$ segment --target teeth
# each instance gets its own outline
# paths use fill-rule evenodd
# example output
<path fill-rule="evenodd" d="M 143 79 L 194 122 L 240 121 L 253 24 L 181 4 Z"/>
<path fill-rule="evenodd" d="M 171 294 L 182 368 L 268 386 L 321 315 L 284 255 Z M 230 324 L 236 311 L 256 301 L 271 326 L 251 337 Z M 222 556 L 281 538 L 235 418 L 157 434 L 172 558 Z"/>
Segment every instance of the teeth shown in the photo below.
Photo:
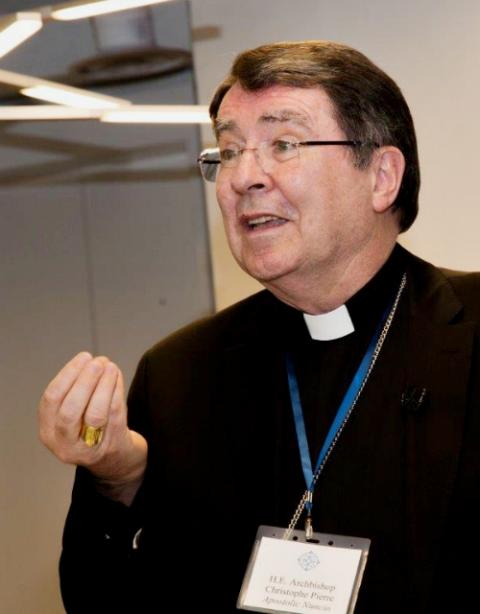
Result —
<path fill-rule="evenodd" d="M 251 220 L 247 223 L 251 226 L 254 226 L 262 224 L 271 221 L 281 219 L 275 216 L 261 216 L 259 217 Z"/>

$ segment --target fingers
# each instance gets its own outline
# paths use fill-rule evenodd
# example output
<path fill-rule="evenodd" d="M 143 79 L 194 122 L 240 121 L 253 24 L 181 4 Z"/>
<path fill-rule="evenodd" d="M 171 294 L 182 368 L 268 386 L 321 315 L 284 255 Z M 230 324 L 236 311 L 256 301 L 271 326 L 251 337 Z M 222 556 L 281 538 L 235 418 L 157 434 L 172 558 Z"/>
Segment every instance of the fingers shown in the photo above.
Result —
<path fill-rule="evenodd" d="M 92 359 L 85 365 L 78 375 L 77 378 L 59 406 L 56 415 L 54 424 L 56 436 L 70 443 L 75 443 L 78 438 L 83 423 L 84 415 L 95 397 L 96 403 L 93 411 L 93 415 L 102 413 L 98 406 L 98 404 L 105 395 L 100 394 L 100 400 L 98 397 L 97 388 L 100 384 L 108 359 L 101 357 Z M 108 413 L 108 408 L 103 413 Z"/>
<path fill-rule="evenodd" d="M 107 426 L 109 420 L 109 416 L 112 405 L 116 406 L 117 422 L 121 424 L 122 414 L 126 414 L 123 383 L 118 367 L 105 357 L 92 358 L 88 352 L 82 352 L 73 358 L 59 373 L 48 386 L 41 400 L 39 408 L 40 438 L 47 447 L 64 461 L 69 463 L 78 451 L 82 452 L 87 444 L 81 439 L 81 433 L 84 423 L 95 428 Z M 126 425 L 126 419 L 123 415 L 123 424 Z"/>
<path fill-rule="evenodd" d="M 79 374 L 86 364 L 92 360 L 91 354 L 87 352 L 81 352 L 65 365 L 52 381 L 48 384 L 41 401 L 41 408 L 48 406 L 58 406 L 62 401 L 76 380 Z"/>
<path fill-rule="evenodd" d="M 83 416 L 83 422 L 96 428 L 105 426 L 107 423 L 114 393 L 119 374 L 119 370 L 117 366 L 111 362 L 107 362 L 103 367 L 103 371 L 89 400 L 87 408 Z"/>
<path fill-rule="evenodd" d="M 47 444 L 46 440 L 53 428 L 58 410 L 65 397 L 74 384 L 83 368 L 92 360 L 91 354 L 87 352 L 81 352 L 65 365 L 52 381 L 50 382 L 41 398 L 38 410 L 38 414 L 40 429 L 40 436 L 43 442 Z"/>

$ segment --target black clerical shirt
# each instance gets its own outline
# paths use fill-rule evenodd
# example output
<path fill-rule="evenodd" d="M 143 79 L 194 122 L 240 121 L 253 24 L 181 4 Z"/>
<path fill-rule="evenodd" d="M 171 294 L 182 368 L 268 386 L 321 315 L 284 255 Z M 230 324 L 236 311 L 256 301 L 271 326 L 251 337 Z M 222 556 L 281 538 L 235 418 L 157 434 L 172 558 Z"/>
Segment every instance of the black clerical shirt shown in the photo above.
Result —
<path fill-rule="evenodd" d="M 173 339 L 174 353 L 160 345 L 149 354 L 150 365 L 148 371 L 145 359 L 141 362 L 129 397 L 133 428 L 139 428 L 148 414 L 149 462 L 146 480 L 131 509 L 98 496 L 87 471 L 79 469 L 65 534 L 61 566 L 62 589 L 68 614 L 90 611 L 184 612 L 196 609 L 214 573 L 215 596 L 208 602 L 211 613 L 225 614 L 233 612 L 258 524 L 287 527 L 305 488 L 288 389 L 284 356 L 291 351 L 296 369 L 313 464 L 341 400 L 383 314 L 397 293 L 403 272 L 403 252 L 396 248 L 380 272 L 346 303 L 356 331 L 343 338 L 326 342 L 311 340 L 302 314 L 265 293 L 256 298 L 260 328 L 253 312 L 235 323 L 259 332 L 259 343 L 253 342 L 222 316 L 215 319 L 215 340 L 209 335 L 212 348 L 197 340 L 198 326 Z M 388 595 L 406 594 L 407 569 L 404 419 L 401 406 L 404 371 L 395 369 L 396 361 L 404 361 L 404 343 L 407 325 L 405 301 L 401 301 L 376 366 L 317 483 L 314 496 L 313 523 L 315 531 L 369 538 L 373 541 L 355 614 L 410 611 L 400 608 L 389 610 L 378 584 L 386 584 Z M 96 607 L 84 606 L 89 594 L 79 593 L 79 574 L 103 577 L 107 586 L 119 585 L 115 592 L 96 593 Z M 132 537 L 139 527 L 143 527 L 139 550 L 131 550 Z M 376 403 L 368 403 L 368 386 L 379 386 Z M 247 372 L 255 385 L 242 385 L 242 375 Z M 98 545 L 95 558 L 85 543 Z"/>

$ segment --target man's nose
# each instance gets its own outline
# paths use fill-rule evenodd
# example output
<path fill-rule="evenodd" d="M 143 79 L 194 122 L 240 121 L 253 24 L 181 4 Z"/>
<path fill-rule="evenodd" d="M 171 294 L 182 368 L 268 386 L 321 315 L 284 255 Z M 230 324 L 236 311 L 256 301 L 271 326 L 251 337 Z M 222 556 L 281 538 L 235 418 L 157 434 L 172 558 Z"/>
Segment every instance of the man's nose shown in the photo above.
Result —
<path fill-rule="evenodd" d="M 251 190 L 269 189 L 272 182 L 270 172 L 270 167 L 268 162 L 262 154 L 261 150 L 256 148 L 249 148 L 243 150 L 239 157 L 237 165 L 231 169 L 231 180 L 233 188 L 238 192 L 243 192 Z"/>

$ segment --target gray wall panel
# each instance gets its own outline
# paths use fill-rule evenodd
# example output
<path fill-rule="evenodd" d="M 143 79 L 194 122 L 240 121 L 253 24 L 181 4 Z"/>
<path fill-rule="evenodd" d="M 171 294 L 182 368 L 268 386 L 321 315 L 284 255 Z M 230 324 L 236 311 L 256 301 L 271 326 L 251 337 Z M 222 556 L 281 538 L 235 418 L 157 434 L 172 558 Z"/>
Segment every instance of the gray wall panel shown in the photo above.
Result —
<path fill-rule="evenodd" d="M 182 325 L 213 310 L 203 187 L 194 165 L 198 149 L 198 129 L 192 127 L 99 125 L 95 122 L 41 122 L 0 126 L 0 384 L 2 393 L 0 451 L 0 613 L 56 614 L 63 611 L 59 597 L 57 571 L 62 527 L 68 505 L 73 468 L 61 466 L 37 440 L 36 405 L 45 385 L 69 357 L 83 348 L 110 355 L 124 369 L 127 383 L 142 352 L 164 335 Z M 1 60 L 4 68 L 46 76 L 64 71 L 67 64 L 96 54 L 89 22 L 73 24 L 51 24 L 27 45 Z M 161 103 L 193 103 L 196 96 L 191 70 L 174 75 L 102 88 L 103 92 L 140 102 Z M 189 49 L 188 3 L 177 2 L 151 9 L 159 43 Z"/>

